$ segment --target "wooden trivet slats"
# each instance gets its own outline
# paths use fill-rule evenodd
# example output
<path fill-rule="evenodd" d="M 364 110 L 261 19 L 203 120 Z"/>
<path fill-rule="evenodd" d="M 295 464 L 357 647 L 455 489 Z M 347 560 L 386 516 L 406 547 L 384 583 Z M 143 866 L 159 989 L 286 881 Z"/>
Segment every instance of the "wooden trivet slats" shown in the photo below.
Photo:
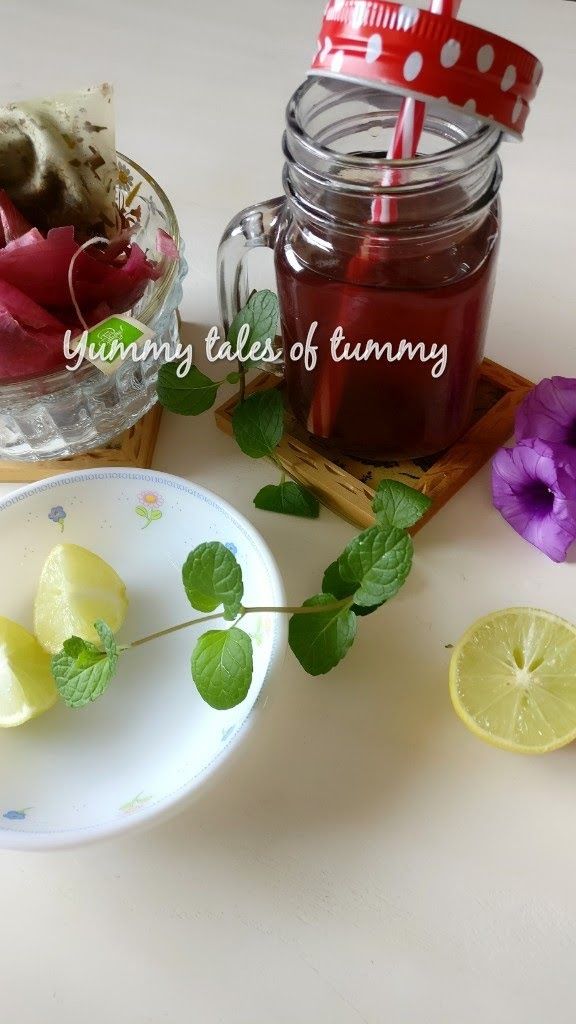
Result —
<path fill-rule="evenodd" d="M 384 478 L 400 480 L 421 491 L 431 498 L 433 503 L 429 513 L 413 530 L 420 529 L 455 494 L 472 478 L 502 444 L 513 434 L 516 409 L 533 385 L 529 380 L 490 360 L 485 360 L 482 366 L 473 421 L 467 433 L 447 451 L 426 459 L 375 465 L 345 456 L 335 450 L 314 447 L 314 441 L 287 407 L 285 434 L 277 450 L 279 460 L 289 474 L 313 492 L 324 505 L 355 525 L 365 528 L 375 523 L 371 506 L 375 489 Z M 215 414 L 217 425 L 228 434 L 232 434 L 232 414 L 237 401 L 235 396 L 217 409 Z M 282 386 L 280 378 L 269 374 L 262 374 L 247 387 L 247 394 Z"/>

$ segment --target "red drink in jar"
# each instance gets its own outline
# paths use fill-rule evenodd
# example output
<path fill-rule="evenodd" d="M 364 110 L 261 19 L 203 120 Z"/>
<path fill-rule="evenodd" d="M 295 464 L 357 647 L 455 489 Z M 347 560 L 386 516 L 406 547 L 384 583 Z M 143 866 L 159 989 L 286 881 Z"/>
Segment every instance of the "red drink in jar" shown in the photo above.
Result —
<path fill-rule="evenodd" d="M 319 402 L 319 435 L 341 450 L 371 461 L 423 456 L 444 450 L 466 430 L 471 417 L 494 283 L 498 232 L 497 204 L 482 221 L 457 242 L 431 253 L 395 256 L 394 242 L 379 253 L 348 259 L 311 251 L 296 234 L 296 247 L 292 244 L 290 226 L 279 236 L 275 249 L 275 264 L 282 318 L 286 381 L 289 400 L 298 418 L 315 433 L 314 402 Z M 317 366 L 307 370 L 303 358 L 291 358 L 315 321 L 318 325 L 310 339 L 317 350 Z M 331 340 L 337 327 L 342 327 L 345 339 L 332 350 Z M 353 358 L 337 360 L 347 352 Z M 372 339 L 380 346 L 368 348 Z M 321 388 L 329 392 L 322 401 Z"/>
<path fill-rule="evenodd" d="M 501 167 L 497 152 L 503 133 L 496 124 L 483 124 L 466 112 L 432 100 L 426 106 L 426 118 L 418 158 L 390 163 L 386 158 L 402 98 L 370 86 L 323 78 L 308 80 L 294 95 L 286 113 L 284 198 L 244 211 L 229 227 L 220 249 L 220 288 L 224 320 L 230 322 L 238 307 L 239 290 L 249 291 L 242 261 L 248 249 L 266 244 L 274 249 L 288 399 L 297 417 L 313 436 L 345 453 L 373 461 L 424 457 L 443 450 L 463 434 L 470 422 L 491 303 L 499 235 Z M 374 222 L 374 203 L 393 202 L 393 223 Z M 302 357 L 307 337 L 316 352 L 315 364 Z M 340 342 L 334 348 L 336 329 L 341 328 Z"/>

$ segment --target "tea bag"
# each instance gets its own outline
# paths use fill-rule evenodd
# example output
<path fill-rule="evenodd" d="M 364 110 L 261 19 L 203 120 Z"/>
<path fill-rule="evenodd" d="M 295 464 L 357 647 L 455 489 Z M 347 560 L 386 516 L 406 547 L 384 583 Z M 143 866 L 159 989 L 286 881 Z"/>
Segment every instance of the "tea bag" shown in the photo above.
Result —
<path fill-rule="evenodd" d="M 115 192 L 117 179 L 113 93 L 111 85 L 105 84 L 51 98 L 14 103 L 0 108 L 0 189 L 4 189 L 18 209 L 30 223 L 44 232 L 54 227 L 74 225 L 79 240 L 98 234 L 113 235 L 116 224 Z"/>

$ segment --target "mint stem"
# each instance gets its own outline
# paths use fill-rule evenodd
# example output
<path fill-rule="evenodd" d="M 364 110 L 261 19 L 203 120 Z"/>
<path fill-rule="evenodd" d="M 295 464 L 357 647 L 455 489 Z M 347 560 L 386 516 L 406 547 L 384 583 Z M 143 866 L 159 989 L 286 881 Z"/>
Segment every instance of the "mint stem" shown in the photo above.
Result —
<path fill-rule="evenodd" d="M 272 613 L 296 615 L 318 614 L 340 610 L 353 604 L 353 597 L 330 603 L 309 606 L 281 607 L 254 607 L 243 609 L 243 614 L 266 613 Z"/>
<path fill-rule="evenodd" d="M 240 403 L 244 402 L 245 398 L 246 384 L 246 372 L 240 360 L 238 360 L 238 371 L 240 375 L 238 395 L 238 402 Z"/>
<path fill-rule="evenodd" d="M 194 625 L 211 621 L 222 618 L 222 613 L 221 611 L 214 614 L 197 618 L 168 628 L 157 632 L 126 645 L 126 649 L 140 646 L 151 641 L 190 627 Z"/>
<path fill-rule="evenodd" d="M 242 608 L 238 622 L 247 615 L 253 614 L 268 613 L 299 615 L 317 614 L 340 610 L 353 604 L 353 598 L 349 597 L 336 602 L 311 606 L 282 606 L 278 607 L 272 606 Z M 222 618 L 222 610 L 208 616 L 204 616 L 176 625 L 142 638 L 130 644 L 125 645 L 124 650 L 140 646 L 149 642 L 188 628 L 194 625 L 202 624 Z"/>

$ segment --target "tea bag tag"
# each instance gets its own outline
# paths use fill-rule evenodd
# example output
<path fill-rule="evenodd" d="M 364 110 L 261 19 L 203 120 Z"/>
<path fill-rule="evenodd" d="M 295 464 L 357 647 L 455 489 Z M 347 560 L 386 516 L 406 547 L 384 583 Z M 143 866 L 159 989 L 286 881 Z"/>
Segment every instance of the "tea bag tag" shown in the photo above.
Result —
<path fill-rule="evenodd" d="M 130 358 L 135 362 L 142 361 L 148 356 L 145 350 L 146 343 L 153 339 L 154 333 L 148 326 L 128 315 L 121 315 L 113 315 L 98 323 L 83 334 L 75 351 L 78 353 L 78 347 L 83 349 L 84 359 L 90 362 L 105 375 L 110 375 L 116 371 L 119 364 Z"/>

